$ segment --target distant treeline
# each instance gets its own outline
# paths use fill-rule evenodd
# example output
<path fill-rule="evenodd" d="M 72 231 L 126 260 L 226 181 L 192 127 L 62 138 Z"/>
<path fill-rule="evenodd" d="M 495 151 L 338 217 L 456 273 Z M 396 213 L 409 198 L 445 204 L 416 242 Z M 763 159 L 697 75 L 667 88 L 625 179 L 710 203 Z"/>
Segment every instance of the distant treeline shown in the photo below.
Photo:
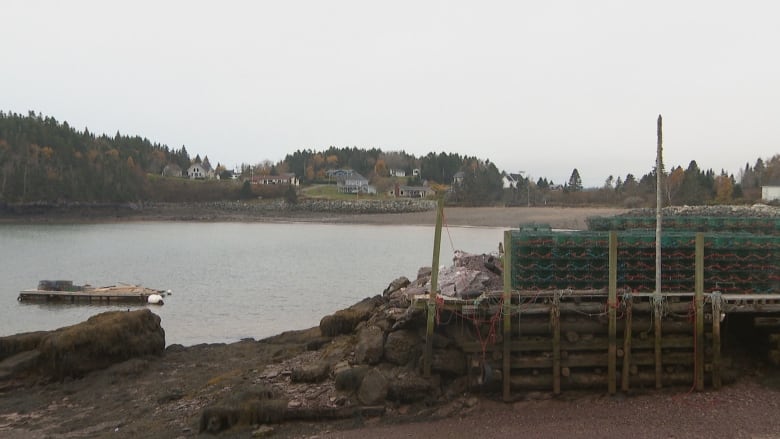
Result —
<path fill-rule="evenodd" d="M 309 149 L 295 151 L 276 164 L 267 161 L 256 165 L 244 165 L 238 182 L 229 179 L 232 173 L 219 166 L 223 181 L 162 178 L 162 171 L 168 165 L 174 165 L 184 171 L 193 163 L 185 147 L 173 149 L 139 136 L 129 136 L 118 133 L 113 137 L 77 130 L 63 122 L 31 112 L 27 115 L 0 112 L 0 202 L 10 203 L 39 201 L 56 202 L 83 201 L 91 202 L 156 201 L 203 201 L 257 197 L 269 198 L 294 196 L 284 189 L 249 185 L 246 181 L 251 174 L 294 172 L 303 184 L 330 183 L 328 170 L 352 169 L 367 178 L 380 194 L 389 192 L 397 185 L 420 186 L 425 183 L 450 187 L 448 202 L 463 205 L 583 205 L 592 204 L 634 207 L 655 205 L 655 169 L 642 176 L 608 176 L 600 188 L 583 188 L 579 172 L 575 167 L 568 181 L 557 184 L 543 177 L 536 179 L 502 172 L 488 159 L 443 152 L 417 157 L 404 151 L 330 147 L 321 152 Z M 676 166 L 668 168 L 663 194 L 665 205 L 755 202 L 761 199 L 761 185 L 780 183 L 780 154 L 766 160 L 757 159 L 754 165 L 746 163 L 737 176 L 700 169 L 695 160 L 686 167 Z"/>
<path fill-rule="evenodd" d="M 166 164 L 176 164 L 185 170 L 190 164 L 190 157 L 185 148 L 176 150 L 137 136 L 132 137 L 119 134 L 113 137 L 104 135 L 96 136 L 86 128 L 82 131 L 76 130 L 65 122 L 60 123 L 53 118 L 30 112 L 27 116 L 0 112 L 0 198 L 8 202 L 18 202 L 44 200 L 51 201 L 102 201 L 107 202 L 136 200 L 148 198 L 150 190 L 147 173 L 160 174 Z"/>

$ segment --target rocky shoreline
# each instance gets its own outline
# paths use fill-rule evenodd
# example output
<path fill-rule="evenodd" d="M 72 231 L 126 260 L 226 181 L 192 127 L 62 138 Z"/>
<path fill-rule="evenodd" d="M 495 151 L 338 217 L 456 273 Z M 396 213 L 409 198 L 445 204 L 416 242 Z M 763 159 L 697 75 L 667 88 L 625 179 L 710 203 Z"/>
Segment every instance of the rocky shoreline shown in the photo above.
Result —
<path fill-rule="evenodd" d="M 361 200 L 326 201 L 311 199 L 292 205 L 276 200 L 247 202 L 235 201 L 204 203 L 131 203 L 113 204 L 91 203 L 35 203 L 0 206 L 0 224 L 37 223 L 91 223 L 161 221 L 246 222 L 299 222 L 341 224 L 397 225 L 434 225 L 436 220 L 435 203 L 429 200 L 393 200 L 389 201 Z M 587 227 L 586 219 L 591 216 L 608 216 L 624 213 L 627 209 L 597 207 L 581 208 L 542 207 L 445 207 L 445 224 L 452 226 L 493 227 L 515 228 L 524 223 L 544 223 L 556 228 L 583 229 Z"/>
<path fill-rule="evenodd" d="M 780 420 L 775 415 L 780 406 L 780 372 L 760 362 L 745 367 L 739 380 L 721 390 L 690 393 L 689 388 L 667 388 L 662 391 L 637 391 L 612 397 L 598 392 L 567 392 L 555 398 L 551 392 L 524 392 L 508 405 L 489 387 L 475 389 L 469 385 L 469 368 L 459 347 L 464 328 L 453 326 L 435 336 L 431 379 L 420 374 L 420 352 L 424 335 L 424 313 L 409 305 L 414 295 L 424 291 L 431 271 L 422 269 L 416 280 L 395 279 L 384 292 L 324 318 L 317 328 L 283 333 L 263 340 L 246 339 L 232 344 L 170 345 L 159 342 L 165 324 L 148 310 L 104 314 L 76 326 L 53 331 L 0 337 L 0 436 L 11 438 L 88 437 L 189 437 L 211 432 L 223 437 L 274 437 L 395 438 L 401 436 L 453 437 L 475 436 L 556 438 L 561 437 L 777 437 L 780 433 Z M 588 215 L 607 215 L 604 210 L 488 208 L 462 211 L 448 210 L 448 221 L 494 224 L 537 222 L 546 215 L 558 215 L 548 222 L 563 228 L 582 223 Z M 487 268 L 480 254 L 454 263 L 455 273 L 466 268 Z M 431 211 L 393 215 L 365 214 L 359 220 L 395 218 L 427 218 Z M 500 287 L 500 278 L 488 269 L 481 278 L 482 288 Z"/>

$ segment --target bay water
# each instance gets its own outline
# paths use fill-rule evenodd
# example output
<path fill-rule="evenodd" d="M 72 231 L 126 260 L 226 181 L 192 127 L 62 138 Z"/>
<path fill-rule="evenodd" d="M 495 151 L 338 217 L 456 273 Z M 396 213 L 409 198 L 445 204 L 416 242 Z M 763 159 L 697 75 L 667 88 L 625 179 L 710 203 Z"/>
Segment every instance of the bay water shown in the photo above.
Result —
<path fill-rule="evenodd" d="M 129 223 L 56 225 L 18 225 L 0 224 L 0 336 L 39 330 L 50 330 L 84 321 L 90 316 L 109 310 L 125 310 L 148 306 L 161 317 L 167 344 L 191 345 L 200 343 L 231 342 L 246 338 L 260 339 L 285 331 L 316 326 L 323 316 L 347 307 L 364 298 L 379 294 L 399 275 L 415 279 L 419 267 L 431 265 L 434 234 L 433 226 L 383 226 L 298 223 L 223 223 L 141 222 Z M 35 287 L 41 279 L 59 279 L 102 286 L 124 282 L 173 291 L 162 306 L 34 303 L 17 301 L 18 291 Z M 449 227 L 444 230 L 441 249 L 441 265 L 450 265 L 454 249 L 475 253 L 494 252 L 502 239 L 503 229 L 491 228 Z"/>

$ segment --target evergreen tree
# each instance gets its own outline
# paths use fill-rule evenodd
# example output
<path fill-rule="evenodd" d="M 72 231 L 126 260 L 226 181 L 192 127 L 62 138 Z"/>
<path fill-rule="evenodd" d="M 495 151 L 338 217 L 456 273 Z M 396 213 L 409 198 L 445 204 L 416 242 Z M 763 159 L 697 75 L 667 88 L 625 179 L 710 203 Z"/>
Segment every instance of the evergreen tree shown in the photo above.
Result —
<path fill-rule="evenodd" d="M 580 175 L 577 169 L 574 168 L 568 182 L 567 186 L 567 190 L 571 192 L 575 192 L 582 191 L 583 187 Z"/>

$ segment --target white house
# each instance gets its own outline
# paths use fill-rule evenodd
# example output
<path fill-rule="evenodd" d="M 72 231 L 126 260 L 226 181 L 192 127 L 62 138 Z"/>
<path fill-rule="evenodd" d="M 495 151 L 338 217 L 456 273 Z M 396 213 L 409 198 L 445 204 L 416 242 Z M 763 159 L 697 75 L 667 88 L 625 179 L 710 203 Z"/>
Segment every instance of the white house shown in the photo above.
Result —
<path fill-rule="evenodd" d="M 396 177 L 404 177 L 407 175 L 406 174 L 405 170 L 401 169 L 390 169 L 389 172 L 391 176 Z"/>
<path fill-rule="evenodd" d="M 780 200 L 780 186 L 776 185 L 763 185 L 762 188 L 762 199 L 765 201 L 771 201 Z"/>
<path fill-rule="evenodd" d="M 214 178 L 215 174 L 213 169 L 206 163 L 198 163 L 194 163 L 188 168 L 187 172 L 187 176 L 191 179 L 209 179 Z"/>
<path fill-rule="evenodd" d="M 283 184 L 287 185 L 298 186 L 299 185 L 299 181 L 294 173 L 283 173 L 283 174 L 272 176 L 274 175 L 261 175 L 253 176 L 251 182 L 252 184 L 273 185 L 279 185 Z"/>
<path fill-rule="evenodd" d="M 369 185 L 369 180 L 356 172 L 351 172 L 351 173 L 337 177 L 337 188 L 339 193 L 365 193 L 372 194 L 376 193 L 376 189 L 372 186 Z"/>

